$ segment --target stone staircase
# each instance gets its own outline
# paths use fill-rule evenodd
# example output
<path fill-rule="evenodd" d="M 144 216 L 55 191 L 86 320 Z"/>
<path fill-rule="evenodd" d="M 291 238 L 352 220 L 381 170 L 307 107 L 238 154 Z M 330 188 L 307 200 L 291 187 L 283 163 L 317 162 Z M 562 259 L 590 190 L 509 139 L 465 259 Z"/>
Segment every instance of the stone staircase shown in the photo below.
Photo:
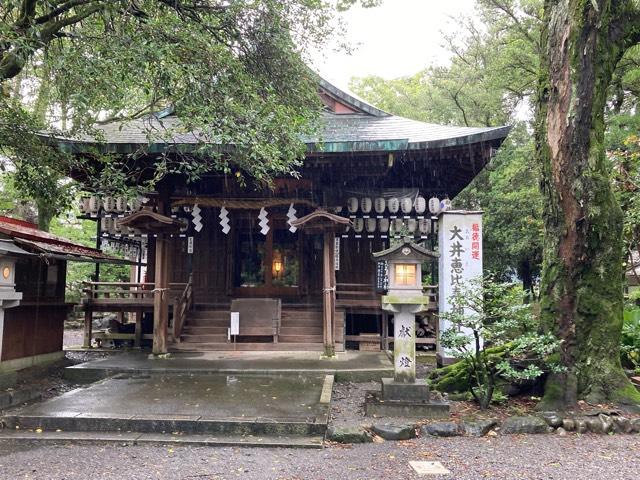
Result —
<path fill-rule="evenodd" d="M 275 351 L 320 351 L 324 350 L 323 341 L 323 322 L 321 306 L 306 307 L 283 305 L 280 330 L 278 343 L 274 343 L 271 337 L 238 337 L 235 344 L 227 340 L 227 332 L 230 322 L 230 313 L 228 309 L 200 307 L 193 310 L 187 316 L 179 342 L 175 342 L 170 348 L 175 351 L 224 351 L 228 350 Z M 344 350 L 343 332 L 344 328 L 344 313 L 338 310 L 336 323 L 337 339 L 336 351 Z"/>

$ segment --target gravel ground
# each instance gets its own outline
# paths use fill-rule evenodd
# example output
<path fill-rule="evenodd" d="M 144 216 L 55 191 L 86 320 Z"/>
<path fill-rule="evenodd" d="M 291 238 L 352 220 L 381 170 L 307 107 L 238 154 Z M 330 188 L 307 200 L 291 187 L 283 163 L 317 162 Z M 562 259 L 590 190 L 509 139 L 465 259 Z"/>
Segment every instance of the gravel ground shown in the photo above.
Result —
<path fill-rule="evenodd" d="M 407 463 L 411 460 L 438 461 L 451 471 L 451 475 L 427 478 L 480 479 L 637 479 L 640 466 L 640 435 L 597 436 L 593 435 L 571 435 L 567 437 L 541 435 L 537 436 L 513 436 L 476 439 L 460 437 L 451 439 L 425 438 L 403 442 L 390 442 L 344 447 L 333 446 L 322 450 L 256 449 L 190 447 L 97 445 L 91 446 L 53 445 L 43 446 L 0 443 L 0 479 L 38 479 L 63 480 L 94 478 L 107 479 L 257 479 L 261 480 L 280 479 L 328 480 L 333 479 L 419 479 Z"/>

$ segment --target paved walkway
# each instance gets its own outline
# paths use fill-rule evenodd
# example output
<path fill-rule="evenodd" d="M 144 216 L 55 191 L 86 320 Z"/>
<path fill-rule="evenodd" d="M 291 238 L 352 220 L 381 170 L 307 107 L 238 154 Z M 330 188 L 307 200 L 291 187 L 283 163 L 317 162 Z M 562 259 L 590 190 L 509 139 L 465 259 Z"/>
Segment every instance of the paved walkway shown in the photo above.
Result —
<path fill-rule="evenodd" d="M 316 352 L 227 352 L 175 353 L 168 358 L 150 359 L 147 353 L 139 352 L 129 352 L 110 356 L 106 358 L 76 365 L 67 369 L 70 374 L 77 378 L 95 375 L 99 377 L 121 372 L 138 373 L 244 373 L 264 374 L 269 373 L 311 373 L 336 374 L 340 379 L 365 381 L 392 375 L 393 365 L 385 353 L 349 351 L 337 354 L 335 358 L 323 358 Z"/>

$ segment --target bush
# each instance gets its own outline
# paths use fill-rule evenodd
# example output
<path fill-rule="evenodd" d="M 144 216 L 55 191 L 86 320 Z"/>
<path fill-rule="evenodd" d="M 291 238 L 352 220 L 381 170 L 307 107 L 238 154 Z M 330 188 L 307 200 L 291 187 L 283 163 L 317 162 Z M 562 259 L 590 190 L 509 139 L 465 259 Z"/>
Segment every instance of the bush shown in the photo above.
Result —
<path fill-rule="evenodd" d="M 532 380 L 539 377 L 546 371 L 560 371 L 559 365 L 549 360 L 550 356 L 559 349 L 559 341 L 550 333 L 540 333 L 538 322 L 533 314 L 531 305 L 523 303 L 523 292 L 520 285 L 512 283 L 498 283 L 491 276 L 482 280 L 463 285 L 450 299 L 451 311 L 441 316 L 451 322 L 451 327 L 443 332 L 441 338 L 442 345 L 449 353 L 466 365 L 467 377 L 465 382 L 468 390 L 482 409 L 488 408 L 496 391 L 497 379 L 502 378 L 512 381 Z"/>
<path fill-rule="evenodd" d="M 624 320 L 621 338 L 621 359 L 622 365 L 626 368 L 637 370 L 640 369 L 640 308 L 626 309 L 624 315 Z"/>

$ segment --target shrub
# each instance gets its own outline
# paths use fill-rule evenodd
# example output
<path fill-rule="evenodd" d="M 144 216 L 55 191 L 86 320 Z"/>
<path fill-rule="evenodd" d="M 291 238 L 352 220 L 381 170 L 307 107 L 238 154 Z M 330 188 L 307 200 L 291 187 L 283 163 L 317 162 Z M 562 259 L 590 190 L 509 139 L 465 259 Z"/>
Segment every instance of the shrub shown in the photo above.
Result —
<path fill-rule="evenodd" d="M 624 319 L 621 338 L 621 361 L 624 367 L 636 370 L 640 369 L 640 308 L 624 310 Z"/>
<path fill-rule="evenodd" d="M 451 355 L 467 364 L 468 377 L 467 388 L 482 410 L 487 408 L 495 393 L 498 378 L 503 378 L 512 381 L 531 380 L 540 376 L 546 371 L 560 371 L 560 366 L 548 359 L 558 349 L 559 341 L 550 333 L 540 333 L 538 322 L 533 314 L 531 305 L 523 303 L 523 290 L 518 284 L 496 282 L 491 276 L 487 278 L 464 285 L 450 298 L 451 311 L 441 315 L 451 322 L 451 327 L 443 332 L 441 338 L 442 345 Z"/>

